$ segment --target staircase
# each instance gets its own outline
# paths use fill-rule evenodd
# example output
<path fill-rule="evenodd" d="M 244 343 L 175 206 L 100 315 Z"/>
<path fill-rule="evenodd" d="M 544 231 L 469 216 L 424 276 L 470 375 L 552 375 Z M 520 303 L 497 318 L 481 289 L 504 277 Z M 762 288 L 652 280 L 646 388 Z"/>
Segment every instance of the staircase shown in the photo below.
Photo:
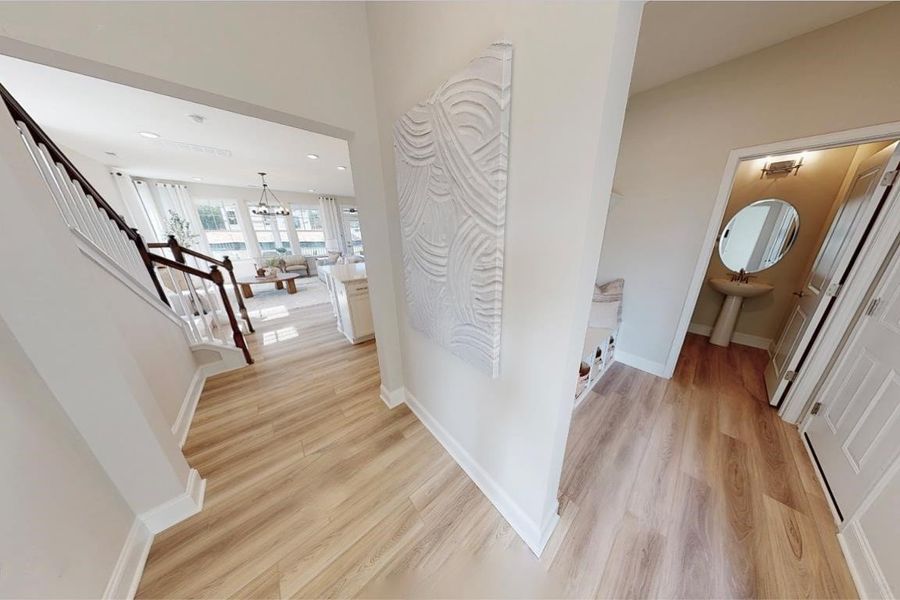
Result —
<path fill-rule="evenodd" d="M 179 321 L 191 346 L 240 350 L 247 365 L 253 362 L 244 335 L 254 331 L 235 279 L 231 262 L 227 257 L 220 260 L 183 247 L 170 235 L 168 242 L 145 244 L 141 235 L 117 214 L 58 147 L 1 84 L 0 95 L 19 130 L 26 147 L 49 190 L 62 218 L 83 249 L 89 254 L 115 267 L 109 270 L 127 286 Z M 235 299 L 230 298 L 226 290 L 226 274 L 233 290 Z M 236 318 L 233 303 L 237 303 L 241 321 Z"/>

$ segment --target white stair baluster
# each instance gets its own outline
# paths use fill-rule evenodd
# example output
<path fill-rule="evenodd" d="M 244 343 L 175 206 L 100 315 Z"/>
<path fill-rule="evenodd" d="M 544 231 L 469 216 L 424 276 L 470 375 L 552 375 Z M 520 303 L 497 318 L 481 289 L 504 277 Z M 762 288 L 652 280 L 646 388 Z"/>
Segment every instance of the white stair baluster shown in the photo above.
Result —
<path fill-rule="evenodd" d="M 90 210 L 84 197 L 78 193 L 78 189 L 75 184 L 69 177 L 65 169 L 61 163 L 56 163 L 62 177 L 61 182 L 69 191 L 70 196 L 73 200 L 84 226 L 82 231 L 85 235 L 98 249 L 102 249 L 99 240 L 100 236 L 98 223 L 94 215 L 94 211 Z"/>
<path fill-rule="evenodd" d="M 30 131 L 24 122 L 17 122 L 25 144 L 53 197 L 58 209 L 69 227 L 73 225 L 72 218 L 53 173 L 48 167 L 45 161 L 45 157 L 35 143 Z"/>
<path fill-rule="evenodd" d="M 112 240 L 109 228 L 109 219 L 102 210 L 98 208 L 93 198 L 84 192 L 80 182 L 73 180 L 73 185 L 77 194 L 79 194 L 94 220 L 99 236 L 97 243 L 100 248 L 111 258 L 118 263 L 118 259 L 114 255 L 112 249 Z"/>
<path fill-rule="evenodd" d="M 52 166 L 56 173 L 56 179 L 71 211 L 76 223 L 76 228 L 87 238 L 93 241 L 91 226 L 84 213 L 84 210 L 79 199 L 75 196 L 69 179 L 61 164 L 56 163 Z"/>

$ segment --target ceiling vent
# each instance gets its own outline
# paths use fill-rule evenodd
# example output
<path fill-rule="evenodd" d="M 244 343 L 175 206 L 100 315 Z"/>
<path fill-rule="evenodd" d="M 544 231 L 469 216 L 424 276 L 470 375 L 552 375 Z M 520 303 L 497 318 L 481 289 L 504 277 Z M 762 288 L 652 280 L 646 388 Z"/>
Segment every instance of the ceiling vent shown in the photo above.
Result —
<path fill-rule="evenodd" d="M 224 158 L 228 158 L 232 157 L 232 151 L 227 149 L 220 148 L 170 140 L 161 139 L 154 142 L 168 149 L 175 150 L 185 151 Z"/>

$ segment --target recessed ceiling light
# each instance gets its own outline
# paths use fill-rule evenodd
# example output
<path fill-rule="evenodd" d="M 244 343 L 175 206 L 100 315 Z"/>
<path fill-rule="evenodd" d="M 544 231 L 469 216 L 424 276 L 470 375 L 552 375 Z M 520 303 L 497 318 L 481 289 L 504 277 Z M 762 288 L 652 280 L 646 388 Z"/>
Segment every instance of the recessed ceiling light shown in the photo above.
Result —
<path fill-rule="evenodd" d="M 319 159 L 319 155 L 311 153 L 306 155 L 307 158 L 313 160 L 317 160 Z"/>
<path fill-rule="evenodd" d="M 340 166 L 338 166 L 337 169 L 341 171 L 346 171 L 347 167 L 342 165 Z"/>
<path fill-rule="evenodd" d="M 192 177 L 193 181 L 199 182 L 202 181 L 202 178 L 196 177 Z"/>
<path fill-rule="evenodd" d="M 198 124 L 202 124 L 206 119 L 207 118 L 202 115 L 198 114 L 189 114 L 188 117 L 196 123 Z"/>
<path fill-rule="evenodd" d="M 146 138 L 151 139 L 156 139 L 160 137 L 161 136 L 157 133 L 148 131 L 139 131 L 138 134 L 139 135 Z"/>
<path fill-rule="evenodd" d="M 311 193 L 315 193 L 316 191 L 316 190 L 311 188 L 307 190 L 309 191 L 307 192 Z"/>

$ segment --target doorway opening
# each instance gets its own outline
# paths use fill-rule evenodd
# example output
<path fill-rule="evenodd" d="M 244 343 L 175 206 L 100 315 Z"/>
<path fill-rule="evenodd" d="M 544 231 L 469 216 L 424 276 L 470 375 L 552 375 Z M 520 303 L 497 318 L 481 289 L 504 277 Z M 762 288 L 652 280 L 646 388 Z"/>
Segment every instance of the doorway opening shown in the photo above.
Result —
<path fill-rule="evenodd" d="M 238 316 L 242 337 L 254 334 L 254 324 L 286 318 L 291 311 L 332 302 L 340 331 L 353 343 L 371 339 L 375 333 L 368 301 L 341 323 L 337 297 L 339 285 L 328 279 L 333 270 L 346 263 L 356 276 L 364 267 L 365 256 L 347 139 L 103 79 L 0 54 L 0 80 L 29 113 L 116 214 L 139 234 L 151 252 L 204 273 L 218 267 L 227 281 L 221 296 L 208 280 L 157 264 L 150 272 L 159 281 L 160 295 L 198 340 L 228 343 L 232 334 L 225 325 L 228 309 Z M 118 254 L 112 253 L 108 271 L 116 275 Z M 53 90 L 68 90 L 64 102 Z"/>
<path fill-rule="evenodd" d="M 739 161 L 720 230 L 688 331 L 694 334 L 709 336 L 709 343 L 727 348 L 732 342 L 758 348 L 770 354 L 764 376 L 769 404 L 779 406 L 819 333 L 880 210 L 888 186 L 881 183 L 889 163 L 898 161 L 897 144 L 889 140 Z"/>
<path fill-rule="evenodd" d="M 874 236 L 882 227 L 893 202 L 892 183 L 900 158 L 896 142 L 900 135 L 898 123 L 737 150 L 731 152 L 708 229 L 704 251 L 695 268 L 690 300 L 683 309 L 680 326 L 666 368 L 673 373 L 688 334 L 709 338 L 713 341 L 754 347 L 763 355 L 766 366 L 766 398 L 785 420 L 798 423 L 810 406 L 810 400 L 853 315 L 871 273 L 859 267 L 860 260 L 869 250 Z"/>

